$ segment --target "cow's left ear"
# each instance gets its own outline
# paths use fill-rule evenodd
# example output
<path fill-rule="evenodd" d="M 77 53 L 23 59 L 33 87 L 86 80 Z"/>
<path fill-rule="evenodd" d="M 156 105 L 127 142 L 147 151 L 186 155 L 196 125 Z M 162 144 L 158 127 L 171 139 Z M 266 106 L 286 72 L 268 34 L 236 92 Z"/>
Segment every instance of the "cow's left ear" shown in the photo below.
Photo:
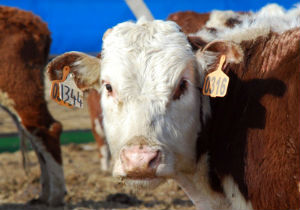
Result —
<path fill-rule="evenodd" d="M 243 60 L 244 55 L 243 51 L 239 45 L 233 42 L 229 41 L 215 41 L 208 43 L 203 49 L 199 49 L 196 53 L 196 57 L 198 61 L 202 66 L 204 70 L 209 70 L 210 66 L 215 66 L 219 63 L 220 55 L 225 55 L 226 57 L 225 65 L 232 63 L 238 64 L 239 63 Z"/>
<path fill-rule="evenodd" d="M 47 72 L 51 81 L 56 80 L 61 80 L 63 76 L 63 70 L 65 66 L 69 66 L 70 72 L 74 74 L 74 80 L 78 88 L 84 90 L 92 88 L 99 89 L 100 87 L 100 59 L 97 57 L 91 56 L 84 53 L 78 52 L 68 52 L 56 57 L 50 62 L 48 63 L 47 67 Z"/>

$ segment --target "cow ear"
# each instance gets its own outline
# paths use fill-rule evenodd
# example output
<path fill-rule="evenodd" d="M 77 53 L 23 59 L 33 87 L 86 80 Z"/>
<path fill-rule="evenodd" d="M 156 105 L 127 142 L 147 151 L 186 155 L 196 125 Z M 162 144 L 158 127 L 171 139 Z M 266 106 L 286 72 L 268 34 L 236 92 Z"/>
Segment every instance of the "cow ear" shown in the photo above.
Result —
<path fill-rule="evenodd" d="M 196 53 L 196 57 L 198 61 L 201 65 L 204 70 L 209 70 L 211 66 L 215 66 L 219 63 L 220 55 L 225 55 L 226 57 L 225 66 L 230 63 L 234 63 L 236 64 L 240 63 L 243 59 L 244 55 L 243 51 L 239 45 L 233 42 L 227 41 L 215 41 L 208 43 L 203 49 L 199 49 Z"/>
<path fill-rule="evenodd" d="M 63 75 L 63 68 L 67 65 L 70 69 L 70 73 L 74 73 L 74 81 L 78 88 L 84 90 L 92 88 L 99 89 L 100 85 L 100 59 L 96 57 L 88 55 L 84 53 L 78 52 L 68 52 L 56 57 L 52 61 L 48 63 L 47 67 L 47 71 L 50 80 L 61 80 Z"/>
<path fill-rule="evenodd" d="M 207 44 L 207 42 L 206 42 L 199 36 L 187 36 L 187 38 L 189 42 L 192 47 L 193 50 L 195 51 L 203 49 Z"/>

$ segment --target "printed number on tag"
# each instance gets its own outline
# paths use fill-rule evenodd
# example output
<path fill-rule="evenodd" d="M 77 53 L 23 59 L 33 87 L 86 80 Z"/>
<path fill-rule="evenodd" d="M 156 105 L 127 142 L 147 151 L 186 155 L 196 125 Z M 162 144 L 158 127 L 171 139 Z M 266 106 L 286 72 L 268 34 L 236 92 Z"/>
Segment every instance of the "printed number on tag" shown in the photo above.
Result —
<path fill-rule="evenodd" d="M 226 92 L 229 80 L 228 78 L 224 77 L 208 76 L 205 81 L 204 86 L 204 87 L 203 91 L 204 95 L 209 95 L 213 97 L 219 96 L 221 97 L 226 95 Z"/>
<path fill-rule="evenodd" d="M 203 94 L 212 97 L 223 97 L 226 95 L 229 82 L 229 78 L 222 70 L 223 65 L 225 61 L 225 55 L 222 55 L 218 66 L 217 68 L 218 69 L 213 72 L 208 74 L 205 79 L 203 89 Z"/>
<path fill-rule="evenodd" d="M 52 81 L 50 95 L 52 99 L 60 105 L 70 108 L 76 107 L 83 108 L 83 94 L 81 90 L 77 88 L 77 87 L 74 81 L 74 76 L 70 71 L 70 67 L 68 66 L 64 66 L 63 71 L 63 76 L 61 80 L 56 80 Z"/>
<path fill-rule="evenodd" d="M 61 100 L 60 95 L 59 87 L 60 83 L 56 81 L 54 81 L 51 86 L 51 92 L 50 94 L 51 98 L 59 104 L 63 106 L 65 106 L 69 108 L 70 108 L 74 107 L 72 105 Z"/>
<path fill-rule="evenodd" d="M 81 94 L 81 92 L 74 89 L 67 85 L 63 83 L 60 83 L 59 91 L 60 95 L 60 99 L 67 103 L 72 105 L 76 107 L 82 108 L 83 102 Z"/>

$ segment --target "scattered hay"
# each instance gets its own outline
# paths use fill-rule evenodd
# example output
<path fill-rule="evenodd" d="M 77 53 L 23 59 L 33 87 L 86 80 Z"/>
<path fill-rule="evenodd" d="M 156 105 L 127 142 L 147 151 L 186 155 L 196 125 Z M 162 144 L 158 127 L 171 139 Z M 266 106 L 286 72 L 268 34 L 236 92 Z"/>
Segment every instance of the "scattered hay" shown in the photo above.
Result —
<path fill-rule="evenodd" d="M 35 210 L 39 209 L 48 210 L 83 210 L 106 209 L 194 209 L 194 207 L 184 193 L 173 181 L 169 181 L 153 191 L 143 191 L 136 193 L 126 187 L 117 180 L 111 177 L 111 175 L 100 171 L 100 164 L 96 147 L 94 143 L 78 145 L 73 144 L 62 146 L 65 176 L 68 193 L 65 199 L 66 205 L 62 207 L 54 208 L 48 207 L 44 205 L 26 205 L 26 202 L 34 198 L 37 198 L 40 191 L 39 179 L 40 175 L 39 166 L 37 159 L 33 151 L 27 152 L 31 161 L 31 171 L 27 177 L 22 169 L 21 156 L 21 152 L 9 153 L 0 153 L 0 210 L 4 209 L 19 210 Z"/>

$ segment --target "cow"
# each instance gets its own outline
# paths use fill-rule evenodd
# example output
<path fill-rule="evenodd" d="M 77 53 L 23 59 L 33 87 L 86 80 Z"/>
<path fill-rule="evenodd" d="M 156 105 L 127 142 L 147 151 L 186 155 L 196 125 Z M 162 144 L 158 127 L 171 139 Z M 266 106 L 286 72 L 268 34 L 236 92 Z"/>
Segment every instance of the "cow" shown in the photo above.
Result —
<path fill-rule="evenodd" d="M 64 66 L 69 66 L 74 76 L 74 80 L 79 88 L 98 87 L 101 94 L 101 106 L 103 114 L 103 126 L 112 156 L 113 164 L 113 175 L 122 179 L 127 184 L 139 189 L 149 189 L 157 187 L 167 179 L 174 179 L 182 188 L 194 203 L 197 209 L 300 209 L 300 163 L 299 156 L 300 148 L 299 105 L 300 88 L 298 84 L 300 75 L 300 10 L 297 8 L 278 15 L 274 13 L 267 14 L 259 13 L 235 27 L 221 30 L 211 35 L 198 36 L 198 44 L 194 45 L 174 22 L 157 20 L 151 21 L 140 19 L 136 23 L 128 22 L 121 23 L 111 29 L 104 39 L 100 59 L 78 52 L 68 52 L 58 57 L 47 65 L 47 71 L 52 79 L 56 79 Z M 223 70 L 230 79 L 226 96 L 219 98 L 210 97 L 203 94 L 205 78 L 217 68 Z M 218 84 L 212 82 L 209 90 Z"/>
<path fill-rule="evenodd" d="M 44 203 L 55 206 L 62 204 L 66 192 L 62 164 L 62 159 L 60 145 L 60 135 L 62 131 L 62 125 L 52 117 L 47 107 L 47 103 L 44 97 L 44 68 L 48 60 L 49 47 L 51 42 L 50 33 L 46 25 L 40 18 L 33 14 L 16 8 L 0 6 L 0 103 L 0 107 L 4 109 L 14 120 L 20 132 L 20 136 L 29 138 L 39 161 L 41 173 L 41 193 L 38 199 L 34 199 L 29 203 Z"/>
<path fill-rule="evenodd" d="M 175 22 L 181 27 L 182 31 L 186 34 L 191 34 L 196 33 L 204 27 L 211 29 L 211 30 L 223 28 L 233 28 L 234 26 L 242 23 L 243 19 L 252 14 L 252 12 L 236 12 L 229 10 L 225 11 L 215 10 L 211 11 L 213 12 L 205 13 L 199 13 L 192 11 L 182 11 L 170 14 L 167 19 Z"/>
<path fill-rule="evenodd" d="M 100 165 L 100 169 L 103 171 L 108 171 L 110 167 L 110 153 L 105 139 L 105 135 L 103 130 L 102 117 L 102 111 L 100 107 L 100 94 L 95 89 L 91 89 L 89 90 L 88 91 L 87 102 L 90 116 L 92 129 L 92 133 L 97 144 L 97 146 L 99 153 Z"/>
<path fill-rule="evenodd" d="M 214 10 L 210 13 L 199 13 L 191 11 L 179 12 L 173 13 L 169 15 L 167 19 L 176 22 L 180 26 L 182 31 L 186 34 L 191 34 L 190 39 L 194 39 L 192 35 L 194 33 L 196 33 L 202 29 L 205 28 L 211 31 L 215 31 L 215 28 L 233 27 L 234 26 L 241 23 L 243 15 L 250 15 L 251 13 L 227 11 Z M 88 90 L 87 103 L 91 120 L 91 129 L 99 151 L 100 167 L 101 171 L 108 171 L 110 164 L 110 155 L 108 147 L 106 142 L 102 124 L 102 111 L 100 105 L 100 94 L 94 89 Z M 198 45 L 197 41 L 200 39 L 195 40 L 191 41 L 194 45 Z M 100 58 L 102 54 L 98 53 L 97 57 Z"/>

